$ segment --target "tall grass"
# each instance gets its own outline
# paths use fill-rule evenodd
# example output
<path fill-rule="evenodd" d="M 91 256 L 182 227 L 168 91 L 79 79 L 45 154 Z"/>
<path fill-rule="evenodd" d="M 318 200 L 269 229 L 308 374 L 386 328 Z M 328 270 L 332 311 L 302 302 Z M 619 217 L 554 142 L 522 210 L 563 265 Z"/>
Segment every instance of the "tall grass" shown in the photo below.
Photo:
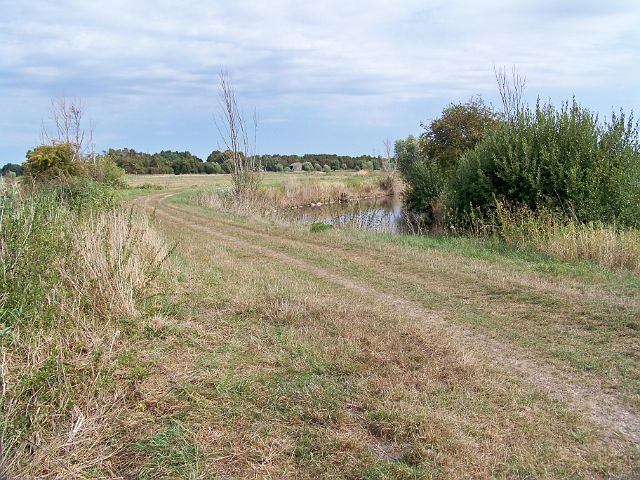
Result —
<path fill-rule="evenodd" d="M 114 376 L 117 358 L 123 347 L 125 323 L 138 318 L 150 293 L 158 289 L 164 262 L 169 252 L 165 243 L 151 227 L 146 219 L 107 202 L 108 207 L 100 208 L 85 195 L 71 195 L 62 188 L 41 188 L 27 192 L 15 186 L 5 186 L 0 196 L 0 365 L 2 397 L 0 407 L 1 467 L 8 475 L 29 478 L 48 476 L 59 478 L 78 478 L 100 469 L 105 460 L 113 453 L 108 437 L 113 434 L 114 420 L 125 397 L 122 386 Z"/>
<path fill-rule="evenodd" d="M 612 269 L 623 269 L 640 274 L 640 231 L 632 228 L 623 228 L 613 225 L 606 225 L 600 222 L 592 222 L 586 223 L 545 210 L 534 211 L 525 206 L 512 207 L 498 200 L 493 214 L 482 219 L 478 219 L 472 224 L 475 234 L 485 238 L 496 237 L 510 245 L 522 248 L 533 248 L 565 261 L 588 260 Z"/>
<path fill-rule="evenodd" d="M 335 180 L 317 180 L 305 182 L 299 181 L 294 177 L 281 185 L 265 188 L 258 192 L 259 199 L 276 208 L 286 208 L 316 204 L 337 203 L 351 201 L 359 199 L 384 196 L 389 195 L 400 189 L 399 180 L 394 182 L 386 177 L 366 177 L 350 182 Z"/>

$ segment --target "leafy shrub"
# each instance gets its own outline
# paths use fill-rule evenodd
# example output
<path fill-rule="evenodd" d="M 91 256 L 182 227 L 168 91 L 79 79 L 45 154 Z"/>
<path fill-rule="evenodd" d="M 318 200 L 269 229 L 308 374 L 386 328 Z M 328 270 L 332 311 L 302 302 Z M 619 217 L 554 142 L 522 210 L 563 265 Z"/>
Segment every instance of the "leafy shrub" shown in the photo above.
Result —
<path fill-rule="evenodd" d="M 320 171 L 322 170 L 322 166 L 318 163 L 315 163 L 314 166 L 315 171 Z"/>
<path fill-rule="evenodd" d="M 325 173 L 330 173 L 332 171 L 330 166 L 327 164 L 325 164 L 322 169 Z"/>
<path fill-rule="evenodd" d="M 27 160 L 25 163 L 25 174 L 36 181 L 41 182 L 56 179 L 82 175 L 86 174 L 86 168 L 85 164 L 79 162 L 74 159 L 75 155 L 75 151 L 72 145 L 67 143 L 62 143 L 53 145 L 41 145 L 32 150 L 27 153 Z"/>
<path fill-rule="evenodd" d="M 395 154 L 396 162 L 401 173 L 408 172 L 413 164 L 417 162 L 421 162 L 425 160 L 424 155 L 420 152 L 418 140 L 414 135 L 410 135 L 404 140 L 397 140 L 395 143 Z"/>
<path fill-rule="evenodd" d="M 409 185 L 408 190 L 405 195 L 405 203 L 408 209 L 414 212 L 420 212 L 426 215 L 428 221 L 433 215 L 433 207 L 434 203 L 442 194 L 446 186 L 446 177 L 442 173 L 438 164 L 434 162 L 413 162 L 405 171 L 403 176 Z"/>
<path fill-rule="evenodd" d="M 219 163 L 215 162 L 208 162 L 204 164 L 204 170 L 206 174 L 219 174 L 223 173 L 223 169 L 221 165 Z"/>
<path fill-rule="evenodd" d="M 314 169 L 314 167 L 312 163 L 310 162 L 304 162 L 302 166 L 302 169 L 307 172 L 315 170 Z"/>
<path fill-rule="evenodd" d="M 87 166 L 91 177 L 98 182 L 108 185 L 114 188 L 125 188 L 126 184 L 124 181 L 125 170 L 117 166 L 115 162 L 109 158 L 104 156 L 98 156 L 94 162 L 88 162 Z"/>
<path fill-rule="evenodd" d="M 556 109 L 550 104 L 536 106 L 535 112 L 525 108 L 512 122 L 502 124 L 497 130 L 464 156 L 457 173 L 451 184 L 453 206 L 460 212 L 468 214 L 472 207 L 484 214 L 495 208 L 495 198 L 514 205 L 522 205 L 534 211 L 546 209 L 574 217 L 580 222 L 599 221 L 607 224 L 640 225 L 640 151 L 638 147 L 638 127 L 629 116 L 614 114 L 608 123 L 599 122 L 597 116 L 574 101 Z"/>
<path fill-rule="evenodd" d="M 50 190 L 54 194 L 57 199 L 58 204 L 74 211 L 97 211 L 112 208 L 116 205 L 116 190 L 108 184 L 101 184 L 89 178 L 83 177 L 70 177 L 38 188 L 38 194 Z"/>

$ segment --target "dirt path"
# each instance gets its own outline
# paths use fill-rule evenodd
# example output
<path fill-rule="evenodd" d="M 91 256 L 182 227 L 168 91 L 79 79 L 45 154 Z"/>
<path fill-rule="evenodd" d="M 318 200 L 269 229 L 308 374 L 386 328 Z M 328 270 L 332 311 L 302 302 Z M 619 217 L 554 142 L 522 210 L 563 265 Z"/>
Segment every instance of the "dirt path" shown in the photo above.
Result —
<path fill-rule="evenodd" d="M 450 322 L 442 315 L 400 295 L 366 285 L 350 276 L 317 266 L 311 262 L 263 245 L 273 240 L 273 236 L 250 230 L 246 227 L 223 221 L 214 228 L 206 224 L 213 222 L 211 218 L 169 203 L 170 194 L 161 194 L 145 198 L 147 208 L 156 208 L 156 214 L 164 221 L 181 225 L 187 229 L 200 231 L 228 245 L 239 246 L 260 255 L 288 265 L 347 290 L 368 298 L 386 310 L 398 312 L 420 324 L 424 328 L 430 330 L 437 329 L 456 341 L 469 353 L 487 363 L 500 368 L 507 368 L 522 380 L 546 392 L 556 399 L 566 401 L 601 427 L 606 437 L 614 444 L 619 443 L 633 446 L 640 444 L 640 417 L 623 403 L 616 393 L 605 391 L 601 386 L 592 383 L 586 386 L 576 382 L 571 374 L 534 355 L 528 350 L 461 327 Z M 290 239 L 279 238 L 283 241 L 295 242 Z M 340 249 L 334 246 L 331 251 Z"/>

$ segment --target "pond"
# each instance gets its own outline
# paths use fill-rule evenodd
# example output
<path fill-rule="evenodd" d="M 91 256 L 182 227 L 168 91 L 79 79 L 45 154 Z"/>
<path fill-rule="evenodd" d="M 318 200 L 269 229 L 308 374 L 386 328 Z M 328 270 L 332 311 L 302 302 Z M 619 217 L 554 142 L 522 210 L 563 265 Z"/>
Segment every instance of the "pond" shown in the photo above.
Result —
<path fill-rule="evenodd" d="M 346 226 L 370 231 L 394 233 L 404 233 L 408 230 L 402 204 L 402 199 L 397 196 L 390 196 L 342 203 L 326 204 L 320 206 L 304 207 L 290 210 L 291 218 L 297 223 L 308 223 L 321 222 L 341 227 Z"/>

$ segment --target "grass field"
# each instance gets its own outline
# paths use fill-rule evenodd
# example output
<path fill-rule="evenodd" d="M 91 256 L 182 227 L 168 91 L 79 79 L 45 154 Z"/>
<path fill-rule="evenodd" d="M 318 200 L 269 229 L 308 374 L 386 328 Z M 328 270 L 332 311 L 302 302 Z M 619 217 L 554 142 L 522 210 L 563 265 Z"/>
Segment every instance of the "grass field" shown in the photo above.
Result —
<path fill-rule="evenodd" d="M 637 478 L 640 472 L 640 276 L 626 269 L 611 270 L 586 261 L 565 262 L 529 249 L 517 249 L 500 242 L 460 237 L 438 238 L 376 233 L 340 228 L 312 232 L 310 226 L 224 212 L 196 200 L 231 185 L 226 175 L 127 177 L 132 187 L 121 195 L 135 212 L 120 208 L 94 217 L 70 210 L 54 239 L 69 247 L 58 261 L 34 253 L 39 271 L 25 279 L 38 283 L 52 262 L 75 267 L 58 279 L 57 296 L 38 291 L 63 313 L 48 316 L 47 325 L 0 329 L 4 340 L 29 347 L 2 356 L 3 420 L 18 432 L 7 448 L 16 454 L 6 467 L 19 478 L 136 478 L 140 479 L 287 478 L 411 479 L 434 478 Z M 381 176 L 345 173 L 265 175 L 264 183 L 274 199 L 286 192 L 306 192 L 300 185 L 341 185 L 351 192 L 370 192 Z M 46 204 L 41 228 L 48 228 L 56 211 Z M 35 245 L 50 246 L 50 235 L 38 235 Z"/>
<path fill-rule="evenodd" d="M 191 175 L 125 175 L 125 182 L 135 189 L 144 186 L 153 186 L 168 189 L 182 189 L 194 187 L 208 187 L 231 186 L 231 175 L 223 174 L 203 175 L 193 174 Z M 380 177 L 382 173 L 374 172 L 364 175 L 348 171 L 326 173 L 316 172 L 291 174 L 273 173 L 264 173 L 262 179 L 262 187 L 280 187 L 291 181 L 297 184 L 312 182 L 326 183 L 341 182 L 348 184 L 360 184 L 369 182 Z"/>
<path fill-rule="evenodd" d="M 640 383 L 640 278 L 630 273 L 615 273 L 588 263 L 564 263 L 546 256 L 467 239 L 435 239 L 340 230 L 311 234 L 306 227 L 284 226 L 214 211 L 191 204 L 193 188 L 225 186 L 226 176 L 135 177 L 135 184 L 154 183 L 165 189 L 135 191 L 134 204 L 153 213 L 157 228 L 171 241 L 179 242 L 175 260 L 175 290 L 170 308 L 156 318 L 149 339 L 131 347 L 128 367 L 140 372 L 135 383 L 139 410 L 128 422 L 128 445 L 117 455 L 118 472 L 148 478 L 630 478 L 638 474 Z M 265 180 L 274 186 L 291 175 L 272 175 Z"/>

